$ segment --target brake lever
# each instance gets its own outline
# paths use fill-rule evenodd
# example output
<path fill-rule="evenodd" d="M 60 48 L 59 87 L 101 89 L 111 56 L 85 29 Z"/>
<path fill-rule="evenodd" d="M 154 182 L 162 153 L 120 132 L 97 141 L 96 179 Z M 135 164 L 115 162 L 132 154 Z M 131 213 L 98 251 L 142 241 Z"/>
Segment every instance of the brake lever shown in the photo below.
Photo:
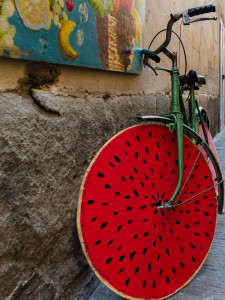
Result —
<path fill-rule="evenodd" d="M 217 19 L 217 17 L 213 17 L 203 18 L 190 19 L 189 15 L 186 13 L 187 14 L 183 14 L 183 23 L 184 25 L 188 25 L 195 22 L 204 21 L 211 20 L 216 21 Z"/>
<path fill-rule="evenodd" d="M 155 75 L 158 76 L 158 74 L 153 66 L 148 62 L 148 58 L 146 57 L 145 56 L 144 62 L 144 66 L 148 66 L 151 70 L 152 69 Z"/>

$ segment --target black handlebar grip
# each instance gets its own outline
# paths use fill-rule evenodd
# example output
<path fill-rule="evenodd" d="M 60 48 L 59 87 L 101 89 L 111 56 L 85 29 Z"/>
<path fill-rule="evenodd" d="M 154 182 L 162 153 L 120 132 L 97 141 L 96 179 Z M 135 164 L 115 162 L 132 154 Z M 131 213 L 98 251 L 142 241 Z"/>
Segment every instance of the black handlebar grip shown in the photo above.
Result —
<path fill-rule="evenodd" d="M 158 63 L 162 60 L 161 59 L 158 55 L 152 55 L 148 57 L 153 60 L 157 63 Z"/>
<path fill-rule="evenodd" d="M 188 9 L 188 15 L 191 17 L 202 14 L 213 12 L 217 11 L 216 10 L 215 4 L 210 4 L 212 5 L 208 5 L 194 8 Z"/>

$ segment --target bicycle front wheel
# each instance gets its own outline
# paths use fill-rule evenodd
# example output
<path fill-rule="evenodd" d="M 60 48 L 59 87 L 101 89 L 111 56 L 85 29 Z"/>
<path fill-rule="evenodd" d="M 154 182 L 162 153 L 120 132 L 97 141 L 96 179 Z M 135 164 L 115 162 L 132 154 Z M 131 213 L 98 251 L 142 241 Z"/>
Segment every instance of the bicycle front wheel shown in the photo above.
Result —
<path fill-rule="evenodd" d="M 177 145 L 175 132 L 171 134 L 164 124 L 145 124 L 129 128 L 119 133 L 106 143 L 96 156 L 89 167 L 83 181 L 80 194 L 77 221 L 78 231 L 83 250 L 90 265 L 100 280 L 116 293 L 128 299 L 164 299 L 175 293 L 191 281 L 201 267 L 207 255 L 211 245 L 216 227 L 217 205 L 214 183 L 208 164 L 192 141 L 184 135 L 184 172 L 181 192 L 175 209 L 165 210 L 157 207 L 158 203 L 166 203 L 172 195 L 176 186 L 178 177 Z"/>

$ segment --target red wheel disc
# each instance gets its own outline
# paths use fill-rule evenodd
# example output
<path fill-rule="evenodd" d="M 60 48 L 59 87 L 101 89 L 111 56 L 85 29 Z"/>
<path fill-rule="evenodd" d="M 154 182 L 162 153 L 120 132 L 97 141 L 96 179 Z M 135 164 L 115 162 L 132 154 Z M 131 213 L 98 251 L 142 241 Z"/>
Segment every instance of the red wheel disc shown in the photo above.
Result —
<path fill-rule="evenodd" d="M 131 127 L 125 130 L 114 137 L 99 151 L 89 168 L 83 181 L 80 196 L 77 221 L 79 235 L 84 252 L 93 270 L 100 280 L 116 293 L 129 299 L 163 299 L 175 293 L 189 282 L 201 267 L 207 255 L 213 239 L 216 224 L 217 208 L 215 189 L 213 188 L 183 204 L 182 202 L 214 185 L 208 165 L 201 154 L 195 165 L 193 165 L 200 150 L 184 135 L 184 172 L 183 185 L 193 166 L 194 168 L 185 187 L 180 196 L 177 203 L 181 204 L 174 210 L 167 211 L 156 207 L 157 200 L 168 201 L 172 195 L 177 184 L 178 172 L 176 133 L 170 133 L 164 125 L 151 124 Z"/>

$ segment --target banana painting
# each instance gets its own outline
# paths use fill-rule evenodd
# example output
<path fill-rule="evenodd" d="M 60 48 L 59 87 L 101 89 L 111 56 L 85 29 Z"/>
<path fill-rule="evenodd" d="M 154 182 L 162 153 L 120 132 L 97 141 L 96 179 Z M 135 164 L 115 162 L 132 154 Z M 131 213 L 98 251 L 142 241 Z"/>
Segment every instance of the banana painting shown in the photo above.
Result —
<path fill-rule="evenodd" d="M 70 20 L 68 20 L 62 25 L 59 31 L 58 39 L 60 52 L 61 52 L 62 56 L 69 61 L 73 61 L 77 59 L 78 55 L 71 46 L 69 40 L 70 33 L 74 30 L 74 28 L 76 25 L 76 23 Z"/>

